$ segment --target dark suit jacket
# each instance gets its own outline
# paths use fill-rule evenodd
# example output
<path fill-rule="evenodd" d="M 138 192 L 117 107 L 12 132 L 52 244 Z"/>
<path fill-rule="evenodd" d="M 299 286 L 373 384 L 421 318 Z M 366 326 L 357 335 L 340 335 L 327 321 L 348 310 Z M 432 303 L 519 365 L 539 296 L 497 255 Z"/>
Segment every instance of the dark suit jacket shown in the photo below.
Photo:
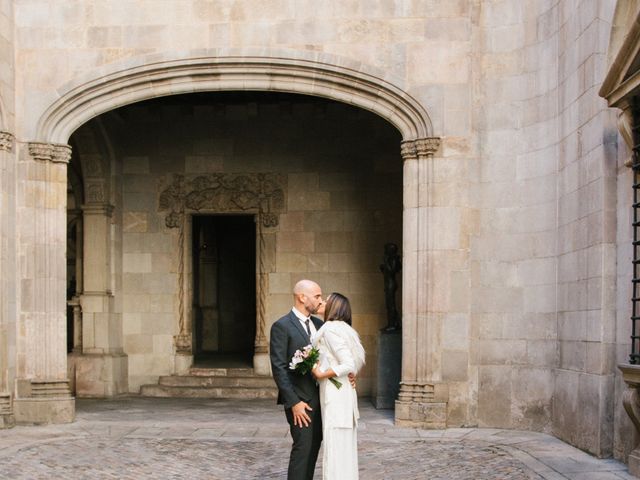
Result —
<path fill-rule="evenodd" d="M 272 325 L 270 336 L 270 357 L 273 376 L 279 390 L 278 399 L 278 404 L 284 404 L 285 408 L 290 408 L 301 400 L 307 402 L 319 396 L 317 383 L 311 373 L 301 375 L 290 369 L 289 364 L 296 350 L 301 349 L 310 344 L 306 331 L 299 320 L 291 310 L 289 313 L 281 318 Z M 324 324 L 319 318 L 311 317 L 317 331 Z"/>

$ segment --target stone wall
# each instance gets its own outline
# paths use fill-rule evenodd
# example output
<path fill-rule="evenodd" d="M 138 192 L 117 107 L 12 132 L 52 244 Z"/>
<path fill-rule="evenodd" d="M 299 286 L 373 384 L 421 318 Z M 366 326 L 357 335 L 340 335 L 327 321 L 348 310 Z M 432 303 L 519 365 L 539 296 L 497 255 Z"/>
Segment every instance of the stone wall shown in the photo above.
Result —
<path fill-rule="evenodd" d="M 333 102 L 283 95 L 246 94 L 242 96 L 198 95 L 198 100 L 160 100 L 119 110 L 120 127 L 106 114 L 104 121 L 110 131 L 110 141 L 117 151 L 122 173 L 114 176 L 113 190 L 121 193 L 122 202 L 114 205 L 122 216 L 121 285 L 117 281 L 114 296 L 122 299 L 123 346 L 129 360 L 129 390 L 136 393 L 140 384 L 156 382 L 159 375 L 174 373 L 174 339 L 179 311 L 178 282 L 179 230 L 166 227 L 165 220 L 168 212 L 159 210 L 159 194 L 180 174 L 192 179 L 199 175 L 281 173 L 286 177 L 285 206 L 266 246 L 266 254 L 275 259 L 268 274 L 266 327 L 292 308 L 292 287 L 301 277 L 317 280 L 325 293 L 338 290 L 351 298 L 354 314 L 354 327 L 360 332 L 367 352 L 367 366 L 359 382 L 359 394 L 371 395 L 375 376 L 377 332 L 386 324 L 382 278 L 378 269 L 386 241 L 402 245 L 402 162 L 398 149 L 400 140 L 397 132 L 382 120 L 366 112 Z M 191 269 L 187 255 L 186 276 Z M 217 213 L 209 209 L 198 213 Z M 116 245 L 115 257 L 121 256 Z"/>
<path fill-rule="evenodd" d="M 619 407 L 621 384 L 615 381 L 614 359 L 622 359 L 628 343 L 628 231 L 629 175 L 619 164 L 612 115 L 596 95 L 604 70 L 613 1 L 474 0 L 347 2 L 341 0 L 166 1 L 160 10 L 155 0 L 133 2 L 70 0 L 62 5 L 44 0 L 15 3 L 16 39 L 15 133 L 22 141 L 37 140 L 39 119 L 58 97 L 112 72 L 168 61 L 207 56 L 280 57 L 338 65 L 388 81 L 412 95 L 430 114 L 434 136 L 443 136 L 440 152 L 418 169 L 420 179 L 405 177 L 405 193 L 416 191 L 413 229 L 421 229 L 421 270 L 426 276 L 406 298 L 428 295 L 427 308 L 418 312 L 423 344 L 416 346 L 412 374 L 419 379 L 446 386 L 449 424 L 545 429 L 593 453 L 622 455 L 628 423 Z M 270 117 L 299 134 L 262 140 L 282 150 L 263 152 L 255 139 L 236 146 L 244 131 L 215 130 L 216 143 L 196 128 L 183 132 L 190 121 L 182 110 L 165 110 L 152 122 L 146 109 L 127 108 L 127 125 L 138 125 L 132 132 L 122 131 L 116 116 L 103 117 L 117 148 L 110 171 L 116 188 L 109 197 L 115 208 L 111 223 L 113 311 L 122 314 L 123 347 L 129 355 L 131 389 L 171 370 L 170 339 L 175 333 L 175 263 L 176 231 L 164 227 L 156 204 L 159 185 L 171 173 L 257 172 L 268 166 L 287 175 L 287 212 L 282 214 L 273 246 L 275 269 L 269 274 L 268 320 L 289 308 L 291 283 L 302 276 L 315 276 L 326 291 L 336 289 L 351 293 L 357 313 L 356 325 L 366 337 L 381 325 L 381 305 L 370 298 L 383 241 L 365 234 L 370 225 L 399 234 L 400 225 L 379 224 L 370 200 L 383 200 L 381 181 L 400 175 L 399 137 L 380 146 L 369 133 L 357 141 L 358 121 L 349 131 L 337 132 L 312 110 L 230 106 L 211 112 L 202 107 L 189 114 L 213 126 L 215 117 L 242 128 Z M 339 142 L 321 142 L 308 131 L 330 132 Z M 99 113 L 123 104 L 116 97 L 104 100 Z M 353 179 L 378 193 L 365 199 Z M 163 118 L 184 119 L 174 132 Z M 143 129 L 165 129 L 165 135 L 147 135 Z M 346 157 L 358 159 L 358 169 L 347 168 Z M 305 119 L 313 119 L 313 129 L 301 132 Z M 363 378 L 364 391 L 370 391 L 369 370 Z M 12 3 L 4 0 L 2 13 L 10 10 Z M 266 130 L 253 126 L 258 139 Z"/>
<path fill-rule="evenodd" d="M 614 351 L 616 320 L 616 196 L 617 130 L 613 113 L 597 94 L 606 69 L 606 55 L 614 2 L 587 3 L 577 16 L 571 2 L 559 2 L 558 19 L 560 30 L 559 55 L 559 116 L 560 150 L 558 169 L 558 335 L 559 363 L 555 373 L 555 391 L 553 409 L 553 430 L 556 435 L 586 450 L 602 456 L 611 455 L 613 446 L 614 378 L 615 374 Z"/>
<path fill-rule="evenodd" d="M 477 234 L 471 239 L 471 367 L 477 404 L 473 417 L 479 425 L 545 430 L 549 428 L 553 390 L 553 370 L 556 360 L 556 260 L 555 256 L 557 135 L 557 29 L 555 25 L 555 8 L 548 2 L 499 1 L 483 3 L 479 14 L 474 71 L 478 73 L 479 98 L 484 99 L 475 105 L 474 124 L 479 136 L 480 156 L 474 188 L 478 220 Z"/>

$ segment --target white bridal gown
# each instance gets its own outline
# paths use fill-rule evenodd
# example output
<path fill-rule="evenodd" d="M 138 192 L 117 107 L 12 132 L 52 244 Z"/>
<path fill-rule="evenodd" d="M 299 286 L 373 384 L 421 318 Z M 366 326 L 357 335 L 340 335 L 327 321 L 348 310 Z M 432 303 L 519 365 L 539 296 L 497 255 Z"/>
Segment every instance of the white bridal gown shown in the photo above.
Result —
<path fill-rule="evenodd" d="M 357 373 L 364 364 L 364 351 L 356 331 L 343 321 L 327 321 L 314 337 L 313 343 L 320 351 L 320 370 L 324 371 L 330 368 L 336 373 L 335 379 L 342 383 L 342 387 L 338 389 L 330 380 L 324 379 L 319 382 L 322 420 L 323 424 L 323 480 L 349 480 L 358 479 L 357 432 L 357 423 L 359 416 L 356 391 L 350 384 L 348 377 L 349 372 Z"/>

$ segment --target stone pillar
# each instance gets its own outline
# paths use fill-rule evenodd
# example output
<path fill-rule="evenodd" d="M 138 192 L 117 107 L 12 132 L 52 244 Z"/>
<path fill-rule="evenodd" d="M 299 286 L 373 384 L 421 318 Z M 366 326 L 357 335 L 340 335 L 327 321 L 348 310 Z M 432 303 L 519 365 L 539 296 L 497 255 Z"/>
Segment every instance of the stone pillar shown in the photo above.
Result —
<path fill-rule="evenodd" d="M 629 388 L 623 394 L 623 404 L 626 411 L 635 426 L 636 432 L 636 439 L 640 437 L 640 365 L 632 365 L 626 364 L 618 366 L 622 372 L 623 379 Z M 629 472 L 636 477 L 640 478 L 640 443 L 634 441 L 634 450 L 629 454 L 628 461 Z"/>
<path fill-rule="evenodd" d="M 8 264 L 15 256 L 9 251 L 8 238 L 14 227 L 9 221 L 9 181 L 7 173 L 9 168 L 9 162 L 13 162 L 13 135 L 7 132 L 0 132 L 0 219 L 1 223 L 0 232 L 2 247 L 0 254 L 0 390 L 0 429 L 11 427 L 15 424 L 12 402 L 11 388 L 15 369 L 15 350 L 12 344 L 15 340 L 16 327 L 15 322 L 15 315 L 10 313 L 7 303 L 10 293 L 7 287 L 15 283 L 15 269 Z"/>
<path fill-rule="evenodd" d="M 404 163 L 403 176 L 403 241 L 402 356 L 402 377 L 399 394 L 395 406 L 395 423 L 402 426 L 415 426 L 425 428 L 444 428 L 446 424 L 446 404 L 449 395 L 446 384 L 441 383 L 437 350 L 437 332 L 433 332 L 430 304 L 430 292 L 433 280 L 431 272 L 429 239 L 431 234 L 429 222 L 430 205 L 429 196 L 432 179 L 433 157 L 440 144 L 440 138 L 426 138 L 402 142 L 401 151 Z"/>
<path fill-rule="evenodd" d="M 114 312 L 114 299 L 110 287 L 111 267 L 110 257 L 111 241 L 111 219 L 113 208 L 110 204 L 102 202 L 93 202 L 82 206 L 83 218 L 83 291 L 80 298 L 82 316 L 81 339 L 81 355 L 74 357 L 76 395 L 80 397 L 109 397 L 128 392 L 128 362 L 123 350 L 121 316 Z"/>
<path fill-rule="evenodd" d="M 27 150 L 23 144 L 19 144 L 18 182 L 19 188 L 17 196 L 19 222 L 16 226 L 19 237 L 18 251 L 19 255 L 20 298 L 17 342 L 17 363 L 14 411 L 16 422 L 24 424 L 64 423 L 73 421 L 75 416 L 75 401 L 70 392 L 67 374 L 66 329 L 66 215 L 67 165 L 72 151 L 68 145 L 29 143 Z"/>

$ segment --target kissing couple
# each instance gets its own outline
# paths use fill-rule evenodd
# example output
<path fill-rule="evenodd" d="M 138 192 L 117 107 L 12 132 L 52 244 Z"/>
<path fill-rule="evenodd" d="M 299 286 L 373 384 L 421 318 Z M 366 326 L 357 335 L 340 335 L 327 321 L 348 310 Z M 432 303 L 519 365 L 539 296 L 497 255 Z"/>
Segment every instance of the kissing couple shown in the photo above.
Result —
<path fill-rule="evenodd" d="M 351 307 L 348 299 L 339 293 L 331 293 L 324 301 L 320 285 L 310 280 L 300 280 L 293 288 L 293 306 L 290 312 L 272 324 L 270 335 L 270 357 L 273 376 L 278 388 L 278 404 L 283 404 L 293 443 L 288 466 L 288 480 L 312 480 L 320 445 L 324 439 L 322 471 L 324 480 L 349 480 L 358 478 L 357 436 L 356 431 L 359 416 L 355 383 L 356 375 L 365 363 L 365 353 L 357 333 L 351 326 Z M 314 359 L 308 370 L 296 368 L 304 355 Z"/>

